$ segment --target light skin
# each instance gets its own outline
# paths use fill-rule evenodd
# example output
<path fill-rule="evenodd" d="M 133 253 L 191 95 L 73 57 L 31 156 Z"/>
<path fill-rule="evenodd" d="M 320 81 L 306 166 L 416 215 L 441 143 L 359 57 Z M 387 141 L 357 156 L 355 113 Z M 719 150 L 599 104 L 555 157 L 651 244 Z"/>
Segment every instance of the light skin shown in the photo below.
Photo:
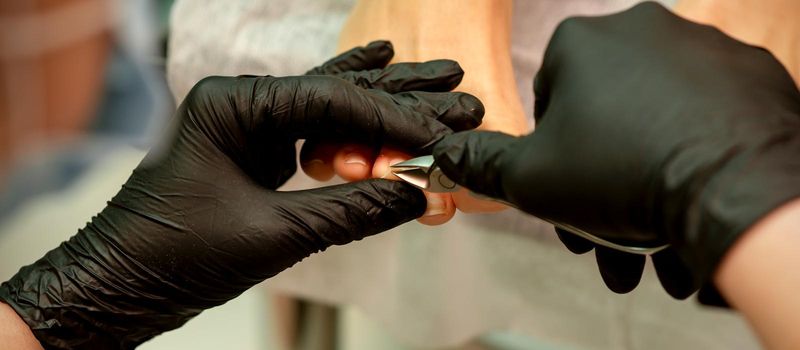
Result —
<path fill-rule="evenodd" d="M 714 277 L 715 284 L 731 305 L 743 314 L 758 335 L 765 347 L 771 349 L 797 349 L 800 345 L 800 335 L 797 331 L 797 325 L 800 321 L 800 301 L 797 297 L 797 291 L 800 286 L 800 274 L 795 272 L 800 264 L 800 199 L 796 199 L 771 213 L 751 228 L 728 252 L 722 261 Z"/>
<path fill-rule="evenodd" d="M 36 350 L 43 349 L 34 336 L 31 330 L 28 326 L 17 314 L 10 306 L 4 303 L 0 302 L 0 331 L 0 348 L 5 349 Z"/>

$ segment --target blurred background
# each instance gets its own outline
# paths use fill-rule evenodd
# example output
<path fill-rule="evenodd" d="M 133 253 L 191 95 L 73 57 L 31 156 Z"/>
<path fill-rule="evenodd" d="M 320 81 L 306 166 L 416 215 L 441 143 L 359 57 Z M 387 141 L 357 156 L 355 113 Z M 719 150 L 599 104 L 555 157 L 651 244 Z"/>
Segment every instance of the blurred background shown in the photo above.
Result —
<path fill-rule="evenodd" d="M 179 100 L 198 79 L 211 74 L 300 74 L 335 54 L 338 35 L 356 0 L 186 0 L 175 3 L 171 0 L 1 0 L 0 11 L 0 280 L 5 280 L 77 231 L 113 196 L 154 141 Z M 227 304 L 208 311 L 182 328 L 147 342 L 142 349 L 428 349 L 583 349 L 758 348 L 756 341 L 738 316 L 727 310 L 700 309 L 694 301 L 674 301 L 661 291 L 650 267 L 638 291 L 622 297 L 604 289 L 591 256 L 574 257 L 554 241 L 550 227 L 517 214 L 500 214 L 500 220 L 479 216 L 463 224 L 477 229 L 471 245 L 446 249 L 441 259 L 476 264 L 474 275 L 456 271 L 429 256 L 439 254 L 426 249 L 440 243 L 430 230 L 410 223 L 404 230 L 426 235 L 400 242 L 404 254 L 398 254 L 398 244 L 378 248 L 380 237 L 321 254 Z M 514 4 L 514 33 L 532 33 L 530 37 L 514 35 L 511 55 L 522 100 L 529 118 L 532 107 L 530 82 L 549 34 L 559 21 L 573 14 L 599 14 L 624 9 L 636 0 L 517 0 Z M 797 75 L 797 46 L 789 45 L 789 53 L 779 57 Z M 409 278 L 398 266 L 407 262 L 418 268 Z M 349 264 L 372 267 L 346 275 Z M 556 274 L 541 267 L 550 264 L 561 266 Z M 497 230 L 511 233 L 483 240 Z M 755 26 L 744 23 L 744 38 Z M 307 179 L 289 185 L 299 187 L 310 184 Z M 335 280 L 328 268 L 343 275 Z M 449 232 L 441 236 L 464 235 L 469 233 Z M 356 250 L 370 249 L 372 256 Z M 661 1 L 671 7 L 676 1 Z"/>
<path fill-rule="evenodd" d="M 8 217 L 29 199 L 37 195 L 66 188 L 98 160 L 113 151 L 116 146 L 123 145 L 146 149 L 154 137 L 154 133 L 173 109 L 173 102 L 166 87 L 165 74 L 167 27 L 168 16 L 172 1 L 40 0 L 34 1 L 4 1 L 0 3 L 0 70 L 0 181 L 3 189 L 0 205 L 0 219 Z"/>

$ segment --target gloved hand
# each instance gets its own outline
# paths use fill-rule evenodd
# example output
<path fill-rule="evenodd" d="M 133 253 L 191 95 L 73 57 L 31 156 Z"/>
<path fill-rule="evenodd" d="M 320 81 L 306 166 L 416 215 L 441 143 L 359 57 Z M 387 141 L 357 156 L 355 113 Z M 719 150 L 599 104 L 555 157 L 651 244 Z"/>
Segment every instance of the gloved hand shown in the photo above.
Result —
<path fill-rule="evenodd" d="M 518 138 L 490 132 L 462 132 L 447 137 L 433 149 L 436 161 L 447 176 L 478 193 L 505 200 L 538 217 L 571 225 L 617 243 L 650 246 L 668 242 L 673 248 L 652 256 L 660 279 L 671 296 L 685 298 L 707 280 L 727 250 L 745 230 L 770 211 L 800 194 L 800 94 L 786 70 L 768 51 L 733 40 L 716 29 L 683 20 L 656 3 L 644 3 L 616 15 L 567 19 L 558 27 L 551 40 L 535 82 L 537 129 L 530 135 Z M 645 258 L 602 249 L 595 251 L 602 275 L 613 291 L 624 292 L 636 287 Z M 594 246 L 562 231 L 561 237 L 574 252 L 586 252 Z"/>
<path fill-rule="evenodd" d="M 379 179 L 297 192 L 275 192 L 296 170 L 296 140 L 334 134 L 370 143 L 395 144 L 422 154 L 451 130 L 446 123 L 460 123 L 462 118 L 476 118 L 470 111 L 480 107 L 480 101 L 461 92 L 454 95 L 459 103 L 451 103 L 438 121 L 426 112 L 437 110 L 450 93 L 399 92 L 394 94 L 360 86 L 399 84 L 421 90 L 438 90 L 452 85 L 453 73 L 461 70 L 453 60 L 414 64 L 400 64 L 379 70 L 392 56 L 392 46 L 386 42 L 375 42 L 364 48 L 355 49 L 317 68 L 315 72 L 339 75 L 287 77 L 212 77 L 198 83 L 180 106 L 172 122 L 166 142 L 150 152 L 106 208 L 72 238 L 0 286 L 0 298 L 14 308 L 46 348 L 132 348 L 158 334 L 178 327 L 205 309 L 225 303 L 252 286 L 284 270 L 313 253 L 384 231 L 421 215 L 426 205 L 422 192 L 404 183 Z"/>

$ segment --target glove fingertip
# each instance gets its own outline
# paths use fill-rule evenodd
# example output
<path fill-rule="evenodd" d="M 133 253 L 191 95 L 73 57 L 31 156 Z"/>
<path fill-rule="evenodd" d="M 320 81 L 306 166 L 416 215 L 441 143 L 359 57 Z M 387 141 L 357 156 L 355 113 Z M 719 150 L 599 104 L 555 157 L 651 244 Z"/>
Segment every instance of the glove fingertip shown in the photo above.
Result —
<path fill-rule="evenodd" d="M 355 47 L 342 53 L 319 66 L 313 68 L 304 74 L 307 75 L 334 75 L 352 71 L 359 71 L 383 68 L 390 62 L 394 55 L 394 48 L 390 41 L 382 40 L 378 40 L 372 42 L 365 46 Z"/>
<path fill-rule="evenodd" d="M 450 91 L 456 88 L 461 82 L 465 72 L 458 62 L 450 59 L 439 59 L 425 62 L 421 66 L 426 67 L 430 76 L 439 77 L 440 85 L 438 91 Z"/>
<path fill-rule="evenodd" d="M 370 179 L 356 183 L 362 193 L 369 193 L 368 195 L 374 198 L 380 211 L 377 214 L 376 222 L 386 222 L 391 226 L 420 217 L 424 213 L 427 203 L 427 199 L 422 191 L 405 182 L 382 179 Z M 375 212 L 375 206 L 367 207 L 372 204 L 367 204 L 363 209 L 368 212 Z"/>
<path fill-rule="evenodd" d="M 667 293 L 674 298 L 681 300 L 686 299 L 701 287 L 695 283 L 692 272 L 685 264 L 674 249 L 666 249 L 666 250 L 653 254 L 652 259 L 658 279 Z"/>
<path fill-rule="evenodd" d="M 459 96 L 459 103 L 464 106 L 466 118 L 465 119 L 469 121 L 471 128 L 475 128 L 480 125 L 485 114 L 485 108 L 482 102 L 476 97 L 466 93 L 464 93 Z"/>
<path fill-rule="evenodd" d="M 641 279 L 646 259 L 646 256 L 625 253 L 613 250 L 609 248 L 598 246 L 595 250 L 595 255 L 598 267 L 602 278 L 607 287 L 616 294 L 625 294 L 630 292 L 637 287 Z"/>
<path fill-rule="evenodd" d="M 594 244 L 589 241 L 578 236 L 572 233 L 559 228 L 555 226 L 555 230 L 558 237 L 568 250 L 573 253 L 579 255 L 584 254 L 590 251 L 594 248 Z"/>
<path fill-rule="evenodd" d="M 366 61 L 371 62 L 368 67 L 380 68 L 384 67 L 394 56 L 394 48 L 392 43 L 387 40 L 377 40 L 369 43 L 365 48 L 364 53 Z"/>
<path fill-rule="evenodd" d="M 448 93 L 446 99 L 439 99 L 449 107 L 446 111 L 442 112 L 435 110 L 437 99 L 431 99 L 434 110 L 430 112 L 436 119 L 454 131 L 462 131 L 471 130 L 477 128 L 482 122 L 485 111 L 484 107 L 481 101 L 474 96 L 467 93 L 459 92 L 454 93 Z M 443 95 L 440 93 L 432 93 L 428 95 Z M 415 93 L 419 96 L 424 96 L 423 93 Z"/>

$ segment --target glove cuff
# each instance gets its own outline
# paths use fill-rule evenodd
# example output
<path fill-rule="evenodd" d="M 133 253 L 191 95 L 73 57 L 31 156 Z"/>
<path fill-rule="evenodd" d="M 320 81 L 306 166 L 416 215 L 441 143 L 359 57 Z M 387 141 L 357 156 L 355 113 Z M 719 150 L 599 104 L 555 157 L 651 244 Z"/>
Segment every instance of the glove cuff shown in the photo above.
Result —
<path fill-rule="evenodd" d="M 800 133 L 796 128 L 792 130 L 766 138 L 757 144 L 747 146 L 741 151 L 727 152 L 730 154 L 702 185 L 694 184 L 693 188 L 699 189 L 685 209 L 683 235 L 676 245 L 683 258 L 694 268 L 696 283 L 701 284 L 707 282 L 725 254 L 742 234 L 767 214 L 800 195 Z"/>
<path fill-rule="evenodd" d="M 93 273 L 91 266 L 97 262 L 91 259 L 82 259 L 88 255 L 79 247 L 87 247 L 87 241 L 77 243 L 74 238 L 49 252 L 33 264 L 24 267 L 8 281 L 0 284 L 0 299 L 11 307 L 30 328 L 33 334 L 45 349 L 131 349 L 161 333 L 179 327 L 202 310 L 189 310 L 181 314 L 160 305 L 160 300 L 152 300 L 153 296 L 132 293 L 123 285 L 115 284 Z"/>

